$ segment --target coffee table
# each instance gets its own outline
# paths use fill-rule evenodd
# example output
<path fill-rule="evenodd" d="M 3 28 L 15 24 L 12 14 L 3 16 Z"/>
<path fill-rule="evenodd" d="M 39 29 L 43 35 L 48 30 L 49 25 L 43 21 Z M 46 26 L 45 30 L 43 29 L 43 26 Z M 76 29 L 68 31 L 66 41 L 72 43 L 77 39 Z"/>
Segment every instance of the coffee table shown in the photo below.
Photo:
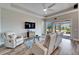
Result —
<path fill-rule="evenodd" d="M 32 37 L 24 39 L 24 43 L 27 47 L 28 45 L 28 48 L 32 48 L 33 44 L 39 41 L 40 36 L 35 36 L 33 37 Z"/>

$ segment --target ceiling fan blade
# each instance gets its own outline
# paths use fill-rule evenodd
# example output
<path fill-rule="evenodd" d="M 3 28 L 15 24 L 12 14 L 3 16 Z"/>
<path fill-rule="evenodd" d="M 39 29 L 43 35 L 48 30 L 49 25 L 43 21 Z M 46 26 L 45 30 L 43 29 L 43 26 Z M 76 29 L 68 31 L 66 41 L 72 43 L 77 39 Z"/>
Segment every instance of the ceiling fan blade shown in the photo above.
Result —
<path fill-rule="evenodd" d="M 53 4 L 52 4 L 49 6 L 47 7 L 49 8 L 53 7 L 55 4 L 54 2 Z"/>

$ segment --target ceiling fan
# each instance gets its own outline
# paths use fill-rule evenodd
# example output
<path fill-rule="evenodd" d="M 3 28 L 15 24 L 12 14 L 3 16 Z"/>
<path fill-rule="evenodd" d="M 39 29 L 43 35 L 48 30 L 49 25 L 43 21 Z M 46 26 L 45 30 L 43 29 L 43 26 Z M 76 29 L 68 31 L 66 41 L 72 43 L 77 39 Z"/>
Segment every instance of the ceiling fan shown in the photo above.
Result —
<path fill-rule="evenodd" d="M 49 11 L 53 11 L 53 9 L 50 9 L 56 4 L 54 3 L 50 4 L 52 5 L 46 6 L 46 4 L 44 3 L 41 5 L 43 6 L 43 10 L 46 16 L 48 10 Z"/>

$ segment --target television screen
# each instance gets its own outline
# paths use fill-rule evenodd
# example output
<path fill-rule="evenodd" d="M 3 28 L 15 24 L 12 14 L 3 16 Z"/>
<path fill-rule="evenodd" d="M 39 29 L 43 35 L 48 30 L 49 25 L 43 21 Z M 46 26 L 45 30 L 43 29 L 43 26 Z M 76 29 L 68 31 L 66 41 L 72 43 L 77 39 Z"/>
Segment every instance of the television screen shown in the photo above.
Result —
<path fill-rule="evenodd" d="M 25 29 L 35 29 L 35 23 L 31 22 L 25 22 Z"/>

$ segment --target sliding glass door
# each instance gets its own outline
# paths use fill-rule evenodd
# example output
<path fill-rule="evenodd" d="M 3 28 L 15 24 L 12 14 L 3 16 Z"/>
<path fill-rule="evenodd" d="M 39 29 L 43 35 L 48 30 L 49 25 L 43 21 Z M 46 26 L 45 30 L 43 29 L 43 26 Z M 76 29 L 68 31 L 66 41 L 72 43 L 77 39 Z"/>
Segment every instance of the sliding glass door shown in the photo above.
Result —
<path fill-rule="evenodd" d="M 53 31 L 53 23 L 51 22 L 46 22 L 46 33 L 49 34 L 47 33 L 52 33 Z"/>
<path fill-rule="evenodd" d="M 46 33 L 51 33 L 61 31 L 61 23 L 51 22 L 46 22 Z"/>

